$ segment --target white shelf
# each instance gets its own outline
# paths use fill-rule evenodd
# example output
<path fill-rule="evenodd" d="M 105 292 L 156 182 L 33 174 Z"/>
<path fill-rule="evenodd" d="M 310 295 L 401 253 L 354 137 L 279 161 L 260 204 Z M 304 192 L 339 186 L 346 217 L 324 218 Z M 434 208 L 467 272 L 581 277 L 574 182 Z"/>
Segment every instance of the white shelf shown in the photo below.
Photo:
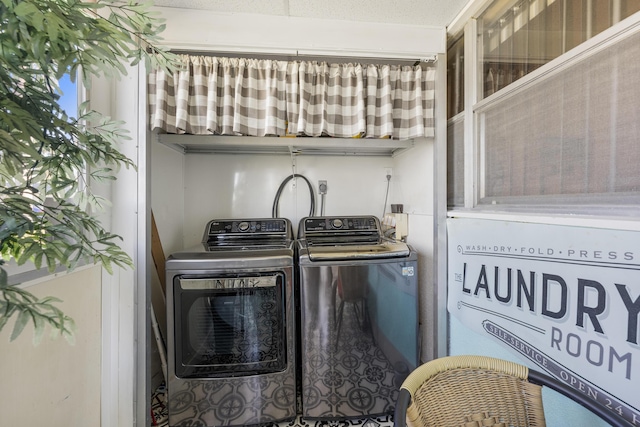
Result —
<path fill-rule="evenodd" d="M 158 134 L 156 139 L 161 143 L 184 153 L 254 154 L 341 155 L 372 156 L 385 156 L 392 157 L 414 146 L 414 139 L 407 140 L 343 138 L 269 137 L 226 136 L 208 135 L 192 135 Z"/>

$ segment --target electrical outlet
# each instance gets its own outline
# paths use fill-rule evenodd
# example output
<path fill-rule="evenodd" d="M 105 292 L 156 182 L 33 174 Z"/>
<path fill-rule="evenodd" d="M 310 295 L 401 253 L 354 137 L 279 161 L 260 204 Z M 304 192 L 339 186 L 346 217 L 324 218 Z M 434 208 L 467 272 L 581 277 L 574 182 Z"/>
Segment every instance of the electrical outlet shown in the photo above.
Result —
<path fill-rule="evenodd" d="M 386 167 L 385 170 L 385 177 L 390 177 L 394 174 L 391 172 L 393 172 L 391 167 Z"/>
<path fill-rule="evenodd" d="M 327 192 L 327 181 L 325 180 L 319 180 L 318 183 L 319 194 L 326 194 Z"/>

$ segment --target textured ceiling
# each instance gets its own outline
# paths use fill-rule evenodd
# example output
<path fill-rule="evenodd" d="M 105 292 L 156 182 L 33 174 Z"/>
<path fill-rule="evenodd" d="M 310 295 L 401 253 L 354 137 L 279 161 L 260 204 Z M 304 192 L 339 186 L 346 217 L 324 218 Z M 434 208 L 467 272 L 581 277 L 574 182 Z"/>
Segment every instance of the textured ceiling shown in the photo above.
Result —
<path fill-rule="evenodd" d="M 204 9 L 227 13 L 245 13 L 308 18 L 343 20 L 446 27 L 469 0 L 155 0 L 154 4 L 158 6 L 195 9 Z"/>

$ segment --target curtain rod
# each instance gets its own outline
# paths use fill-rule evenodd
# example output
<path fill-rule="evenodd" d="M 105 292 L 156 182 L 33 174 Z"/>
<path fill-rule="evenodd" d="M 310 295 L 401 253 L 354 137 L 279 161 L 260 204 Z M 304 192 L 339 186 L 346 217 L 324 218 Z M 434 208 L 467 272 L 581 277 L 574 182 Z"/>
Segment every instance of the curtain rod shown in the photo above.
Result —
<path fill-rule="evenodd" d="M 358 60 L 373 62 L 402 62 L 411 63 L 415 66 L 421 63 L 437 63 L 438 55 L 436 54 L 427 55 L 421 58 L 401 57 L 369 56 L 366 53 L 360 56 L 356 53 L 347 54 L 345 53 L 313 52 L 296 50 L 294 51 L 270 53 L 268 52 L 241 52 L 235 51 L 231 52 L 202 50 L 170 49 L 171 52 L 177 54 L 230 57 L 239 58 L 245 58 L 249 57 L 259 59 L 291 60 L 293 58 L 313 60 L 341 59 Z"/>

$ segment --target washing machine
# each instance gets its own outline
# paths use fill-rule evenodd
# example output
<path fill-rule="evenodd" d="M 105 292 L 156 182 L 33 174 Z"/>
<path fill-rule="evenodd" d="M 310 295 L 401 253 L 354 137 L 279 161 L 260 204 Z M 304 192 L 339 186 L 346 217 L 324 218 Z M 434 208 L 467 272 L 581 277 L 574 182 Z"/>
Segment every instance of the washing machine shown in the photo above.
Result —
<path fill-rule="evenodd" d="M 358 418 L 392 414 L 400 385 L 406 377 L 417 365 L 419 360 L 417 254 L 408 244 L 384 239 L 379 219 L 374 216 L 347 216 L 343 217 L 307 217 L 300 220 L 297 241 L 298 263 L 300 355 L 302 417 L 323 420 Z"/>
<path fill-rule="evenodd" d="M 198 247 L 170 255 L 166 261 L 168 341 L 167 395 L 169 426 L 237 426 L 258 425 L 293 419 L 296 415 L 296 332 L 294 298 L 294 242 L 291 222 L 286 219 L 221 219 L 208 221 L 202 241 Z"/>

